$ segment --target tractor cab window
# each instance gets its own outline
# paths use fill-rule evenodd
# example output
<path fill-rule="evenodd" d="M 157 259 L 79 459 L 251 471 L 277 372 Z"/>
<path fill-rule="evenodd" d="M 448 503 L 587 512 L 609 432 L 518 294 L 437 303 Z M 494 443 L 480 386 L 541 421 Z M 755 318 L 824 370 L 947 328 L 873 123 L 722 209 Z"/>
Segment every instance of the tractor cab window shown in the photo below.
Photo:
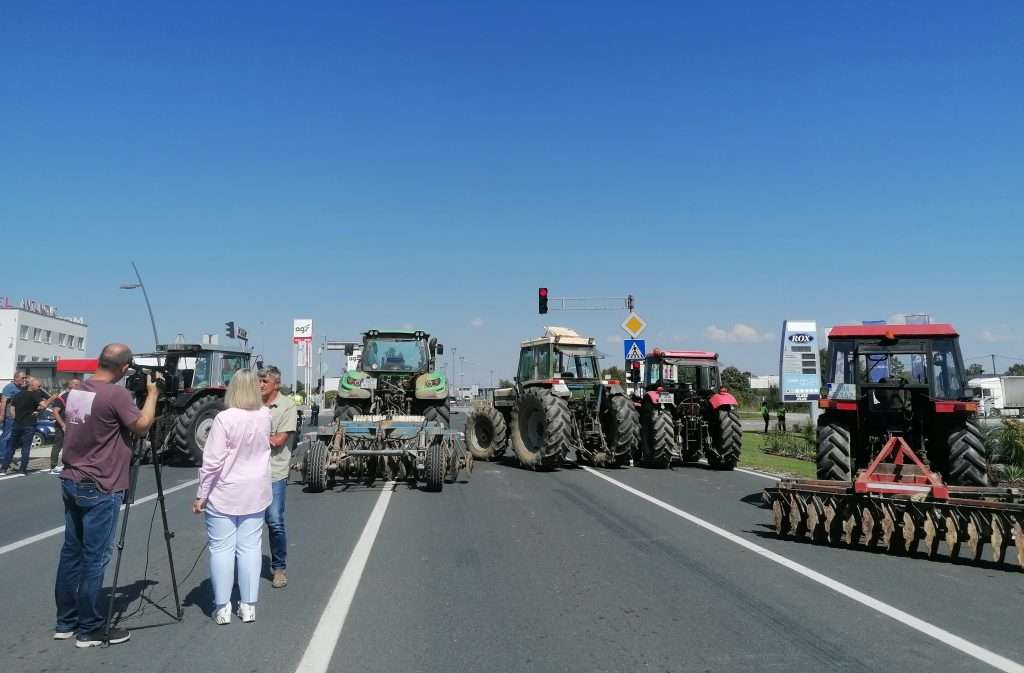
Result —
<path fill-rule="evenodd" d="M 656 385 L 662 377 L 662 370 L 663 368 L 661 364 L 657 362 L 649 361 L 646 368 L 647 382 L 648 385 Z"/>
<path fill-rule="evenodd" d="M 954 345 L 951 341 L 938 341 L 933 344 L 932 359 L 932 379 L 934 383 L 933 395 L 939 399 L 958 399 L 964 396 L 962 375 Z"/>
<path fill-rule="evenodd" d="M 222 377 L 223 385 L 227 386 L 230 382 L 235 374 L 246 366 L 243 356 L 239 355 L 224 355 L 222 362 Z"/>
<path fill-rule="evenodd" d="M 562 378 L 595 379 L 601 378 L 597 362 L 597 354 L 593 349 L 585 348 L 557 347 L 557 368 L 556 375 Z"/>
<path fill-rule="evenodd" d="M 826 372 L 826 376 L 831 375 L 830 381 L 838 386 L 855 383 L 853 355 L 853 345 L 849 343 L 837 342 L 832 347 L 830 354 L 830 371 Z"/>
<path fill-rule="evenodd" d="M 367 340 L 363 355 L 363 366 L 365 371 L 415 372 L 424 369 L 428 360 L 425 341 L 418 339 L 374 338 Z"/>
<path fill-rule="evenodd" d="M 530 348 L 524 348 L 521 352 L 518 373 L 519 382 L 523 382 L 535 379 L 535 356 L 534 349 Z"/>
<path fill-rule="evenodd" d="M 211 364 L 209 355 L 201 355 L 195 358 L 194 365 L 194 372 L 192 378 L 191 389 L 201 389 L 206 388 L 210 385 L 211 375 Z"/>
<path fill-rule="evenodd" d="M 926 355 L 922 353 L 866 353 L 859 356 L 859 364 L 861 383 L 887 385 L 928 385 L 928 379 Z"/>
<path fill-rule="evenodd" d="M 540 378 L 546 378 L 551 376 L 551 366 L 550 347 L 546 344 L 534 348 L 534 357 L 537 369 Z"/>

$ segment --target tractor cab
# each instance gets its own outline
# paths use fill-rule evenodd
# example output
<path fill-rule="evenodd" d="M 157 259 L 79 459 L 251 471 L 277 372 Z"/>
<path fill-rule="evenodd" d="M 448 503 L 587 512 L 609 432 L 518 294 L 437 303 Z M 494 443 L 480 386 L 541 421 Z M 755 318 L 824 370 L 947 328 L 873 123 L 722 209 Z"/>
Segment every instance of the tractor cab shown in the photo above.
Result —
<path fill-rule="evenodd" d="M 718 353 L 702 351 L 665 351 L 656 348 L 645 360 L 646 375 L 644 385 L 646 393 L 660 388 L 679 394 L 683 399 L 697 395 L 711 395 L 719 390 L 720 384 Z"/>
<path fill-rule="evenodd" d="M 559 390 L 569 389 L 572 398 L 590 397 L 596 388 L 603 385 L 599 360 L 605 356 L 598 351 L 593 338 L 582 336 L 572 329 L 561 327 L 546 327 L 543 336 L 522 342 L 516 379 L 516 386 L 520 391 L 528 385 L 557 386 Z"/>
<path fill-rule="evenodd" d="M 237 371 L 250 367 L 250 353 L 207 345 L 191 344 L 167 344 L 157 346 L 157 353 L 135 355 L 134 361 L 141 365 L 161 365 L 172 375 L 174 380 L 170 381 L 171 393 L 191 393 L 212 389 L 225 389 Z"/>

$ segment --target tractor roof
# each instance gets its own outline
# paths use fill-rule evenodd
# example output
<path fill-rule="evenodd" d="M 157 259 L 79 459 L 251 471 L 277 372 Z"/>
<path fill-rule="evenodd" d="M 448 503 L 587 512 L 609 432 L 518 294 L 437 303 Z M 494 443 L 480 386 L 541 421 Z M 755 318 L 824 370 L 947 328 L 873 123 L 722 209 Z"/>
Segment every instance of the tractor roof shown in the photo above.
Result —
<path fill-rule="evenodd" d="M 552 326 L 546 326 L 544 335 L 537 338 L 522 341 L 520 346 L 531 346 L 549 343 L 579 346 L 595 346 L 595 340 L 591 337 L 584 337 L 574 330 L 569 328 Z"/>
<path fill-rule="evenodd" d="M 829 333 L 829 338 L 894 338 L 917 337 L 925 338 L 932 337 L 957 337 L 958 333 L 951 324 L 939 323 L 940 324 L 910 325 L 903 324 L 891 325 L 848 325 L 834 326 Z"/>
<path fill-rule="evenodd" d="M 157 344 L 157 353 L 139 354 L 135 354 L 139 356 L 145 355 L 155 357 L 161 357 L 170 353 L 175 354 L 183 354 L 202 352 L 212 352 L 249 355 L 248 351 L 222 346 L 206 344 Z"/>
<path fill-rule="evenodd" d="M 387 330 L 369 330 L 363 333 L 363 337 L 387 337 L 410 338 L 427 338 L 429 334 L 421 330 L 389 329 Z"/>
<path fill-rule="evenodd" d="M 718 356 L 717 352 L 705 351 L 666 350 L 656 348 L 651 352 L 651 357 L 660 358 L 706 360 L 716 360 Z"/>

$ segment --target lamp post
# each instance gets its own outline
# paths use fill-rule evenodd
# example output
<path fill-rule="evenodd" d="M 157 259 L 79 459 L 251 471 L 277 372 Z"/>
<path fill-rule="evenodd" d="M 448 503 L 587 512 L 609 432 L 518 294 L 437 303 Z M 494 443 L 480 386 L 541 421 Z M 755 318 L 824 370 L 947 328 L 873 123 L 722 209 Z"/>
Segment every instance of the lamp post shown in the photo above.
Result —
<path fill-rule="evenodd" d="M 141 289 L 143 294 L 152 328 L 155 348 L 159 342 L 155 321 L 150 302 L 145 287 L 135 263 L 131 261 L 138 283 L 124 283 L 120 285 L 120 289 L 126 290 Z"/>

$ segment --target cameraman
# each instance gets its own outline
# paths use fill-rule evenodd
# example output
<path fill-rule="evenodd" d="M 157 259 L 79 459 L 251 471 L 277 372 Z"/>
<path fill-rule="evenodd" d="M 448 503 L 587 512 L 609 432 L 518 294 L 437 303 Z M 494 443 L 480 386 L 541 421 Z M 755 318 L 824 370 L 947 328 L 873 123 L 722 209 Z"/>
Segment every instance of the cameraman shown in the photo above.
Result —
<path fill-rule="evenodd" d="M 70 639 L 77 631 L 76 646 L 81 648 L 126 642 L 131 636 L 127 629 L 111 628 L 107 639 L 102 601 L 102 587 L 105 569 L 110 559 L 119 510 L 129 486 L 129 470 L 132 454 L 130 433 L 145 435 L 154 421 L 158 394 L 157 383 L 147 377 L 146 400 L 140 411 L 130 392 L 117 384 L 126 374 L 132 362 L 132 351 L 124 344 L 109 344 L 103 348 L 95 375 L 67 394 L 65 413 L 64 469 L 60 475 L 65 513 L 65 538 L 60 554 L 55 587 L 57 618 L 54 639 Z"/>

